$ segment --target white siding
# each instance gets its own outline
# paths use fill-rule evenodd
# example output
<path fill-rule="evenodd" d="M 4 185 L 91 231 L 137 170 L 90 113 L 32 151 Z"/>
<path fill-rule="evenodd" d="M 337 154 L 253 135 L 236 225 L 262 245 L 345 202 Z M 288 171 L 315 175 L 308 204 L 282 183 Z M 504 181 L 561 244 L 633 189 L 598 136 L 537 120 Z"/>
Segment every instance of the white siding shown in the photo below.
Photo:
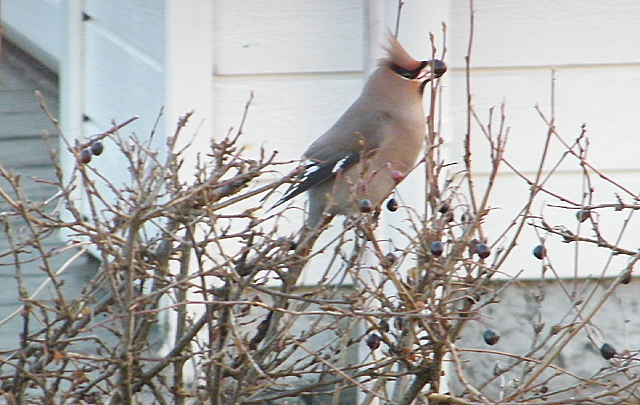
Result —
<path fill-rule="evenodd" d="M 210 133 L 219 138 L 238 123 L 250 92 L 256 94 L 244 132 L 250 154 L 263 146 L 268 150 L 278 150 L 282 160 L 294 159 L 337 118 L 359 93 L 369 54 L 376 54 L 378 35 L 367 32 L 367 9 L 375 8 L 384 15 L 377 23 L 394 26 L 397 1 L 371 3 L 358 0 L 321 2 L 309 0 L 298 2 L 154 1 L 5 0 L 2 9 L 6 27 L 28 37 L 54 59 L 62 56 L 73 76 L 63 76 L 63 121 L 74 134 L 90 135 L 108 128 L 112 119 L 123 120 L 134 114 L 143 118 L 125 131 L 146 135 L 161 105 L 167 104 L 166 128 L 170 130 L 178 115 L 195 108 L 198 122 L 205 120 L 196 145 L 206 147 Z M 637 160 L 640 99 L 636 92 L 640 85 L 640 34 L 634 17 L 640 15 L 640 3 L 634 1 L 612 2 L 601 0 L 585 3 L 577 0 L 521 2 L 498 0 L 476 0 L 472 87 L 474 109 L 485 118 L 489 108 L 505 102 L 510 138 L 505 156 L 529 177 L 534 173 L 547 129 L 534 108 L 536 104 L 549 115 L 551 70 L 556 69 L 556 128 L 569 141 L 577 137 L 584 122 L 589 133 L 589 161 L 612 176 L 622 175 L 622 184 L 632 190 L 640 189 Z M 447 62 L 451 68 L 444 81 L 443 116 L 444 151 L 448 161 L 461 161 L 463 136 L 466 128 L 464 66 L 469 30 L 469 11 L 467 1 L 445 3 L 408 0 L 404 2 L 400 39 L 411 53 L 422 58 L 428 55 L 428 32 L 440 33 L 439 21 L 448 21 Z M 502 210 L 490 219 L 502 218 L 504 227 L 517 211 L 511 199 L 501 200 L 500 193 L 511 197 L 522 182 L 514 175 L 504 174 L 492 204 Z M 474 127 L 474 166 L 480 176 L 490 168 L 480 131 Z M 572 158 L 559 168 L 567 177 L 557 184 L 580 185 L 580 166 Z M 78 8 L 90 17 L 86 22 L 60 23 L 60 7 L 69 10 Z M 421 202 L 414 190 L 421 183 L 416 177 L 402 185 L 400 194 L 415 206 Z M 70 35 L 71 46 L 79 50 L 76 55 L 61 49 L 56 34 L 80 24 Z M 614 191 L 597 183 L 598 202 L 612 201 Z M 572 211 L 553 212 L 565 226 L 575 226 Z M 560 187 L 554 191 L 571 191 L 571 199 L 580 200 L 582 187 Z M 522 261 L 527 256 L 534 239 L 522 240 Z M 554 141 L 549 163 L 562 155 L 558 143 Z M 112 162 L 96 159 L 95 165 L 108 167 Z M 401 222 L 398 218 L 387 216 L 384 221 Z M 82 113 L 90 120 L 79 124 Z M 71 13 L 69 18 L 78 20 L 82 16 Z M 539 204 L 533 213 L 542 212 Z"/>
<path fill-rule="evenodd" d="M 577 0 L 546 0 L 519 2 L 500 0 L 475 0 L 474 4 L 475 12 L 475 25 L 473 63 L 475 67 L 495 67 L 581 65 L 628 63 L 637 64 L 640 59 L 640 32 L 637 28 L 637 17 L 640 10 L 640 4 L 633 0 L 619 1 L 593 0 L 588 2 Z M 450 62 L 456 67 L 464 66 L 464 56 L 467 49 L 469 26 L 468 21 L 469 5 L 467 1 L 450 2 L 452 16 L 450 36 L 451 54 Z"/>
<path fill-rule="evenodd" d="M 214 80 L 215 106 L 217 123 L 215 131 L 218 137 L 227 133 L 230 127 L 237 127 L 250 94 L 254 91 L 254 97 L 245 128 L 246 137 L 241 141 L 249 144 L 250 153 L 262 146 L 270 150 L 277 150 L 283 160 L 290 159 L 298 159 L 309 143 L 330 126 L 350 104 L 360 91 L 362 84 L 361 74 L 341 74 L 337 75 L 291 75 L 275 77 L 254 77 L 241 80 L 230 80 L 218 77 Z"/>
<path fill-rule="evenodd" d="M 498 122 L 500 104 L 504 101 L 510 134 L 505 157 L 532 179 L 539 161 L 548 129 L 533 107 L 537 105 L 550 118 L 551 70 L 556 69 L 556 129 L 571 144 L 580 134 L 582 124 L 586 124 L 589 146 L 588 161 L 634 192 L 640 189 L 639 165 L 636 156 L 639 150 L 640 106 L 640 48 L 636 47 L 640 36 L 634 16 L 640 15 L 640 3 L 631 1 L 613 3 L 605 1 L 584 2 L 567 0 L 563 1 L 513 2 L 498 0 L 480 0 L 473 2 L 476 12 L 474 43 L 471 61 L 473 66 L 472 85 L 474 111 L 486 121 L 489 107 L 496 106 L 494 128 Z M 467 2 L 451 2 L 449 62 L 450 103 L 447 108 L 450 121 L 446 131 L 448 157 L 453 161 L 461 161 L 463 139 L 466 129 L 464 65 L 469 29 L 469 11 Z M 499 178 L 492 204 L 500 209 L 490 214 L 486 228 L 493 242 L 522 206 L 529 188 L 507 169 Z M 575 158 L 567 158 L 558 170 L 564 173 L 549 184 L 549 189 L 580 203 L 583 191 L 580 165 Z M 503 270 L 511 276 L 524 267 L 526 277 L 540 276 L 539 265 L 532 269 L 531 250 L 537 242 L 534 230 L 528 226 L 513 258 Z M 532 211 L 533 215 L 545 214 L 553 225 L 564 225 L 585 237 L 594 233 L 585 224 L 579 230 L 574 211 L 542 207 L 557 202 L 553 197 L 543 196 Z M 550 237 L 548 243 L 561 246 L 556 252 L 554 263 L 562 276 L 574 276 L 573 247 L 560 242 L 558 237 Z M 478 174 L 488 173 L 490 165 L 481 131 L 473 125 L 473 162 Z M 615 201 L 615 190 L 596 176 L 591 176 L 597 203 Z M 600 222 L 608 239 L 614 241 L 625 214 L 611 213 Z M 545 169 L 549 170 L 564 151 L 559 142 L 555 139 Z M 577 275 L 586 276 L 602 270 L 592 260 L 577 269 Z M 479 190 L 484 187 L 487 177 L 480 176 L 476 179 Z M 637 225 L 629 229 L 629 239 L 637 239 Z M 616 275 L 621 267 L 611 267 L 607 274 Z"/>
<path fill-rule="evenodd" d="M 251 108 L 244 141 L 257 148 L 267 141 L 266 147 L 283 151 L 284 158 L 298 158 L 307 144 L 325 130 L 358 95 L 362 81 L 362 63 L 363 13 L 361 1 L 352 0 L 336 6 L 337 2 L 306 1 L 290 3 L 267 3 L 259 1 L 241 2 L 216 2 L 213 46 L 215 51 L 214 108 L 217 123 L 215 132 L 217 136 L 225 135 L 229 127 L 237 125 L 246 101 L 252 91 L 256 98 Z"/>
<path fill-rule="evenodd" d="M 85 54 L 84 113 L 95 128 L 85 134 L 90 135 L 94 130 L 100 132 L 109 128 L 112 119 L 121 122 L 135 115 L 141 116 L 137 123 L 123 130 L 123 133 L 131 133 L 133 129 L 140 137 L 145 138 L 150 131 L 163 103 L 163 71 L 162 60 L 147 52 L 145 48 L 141 48 L 102 24 L 100 17 L 96 16 L 85 23 Z M 155 23 L 161 25 L 162 21 Z"/>
<path fill-rule="evenodd" d="M 221 75 L 254 74 L 274 74 L 312 72 L 333 72 L 362 71 L 363 32 L 364 28 L 362 1 L 326 1 L 306 0 L 291 2 L 266 2 L 259 0 L 249 0 L 240 2 L 216 1 L 215 24 L 216 74 Z"/>

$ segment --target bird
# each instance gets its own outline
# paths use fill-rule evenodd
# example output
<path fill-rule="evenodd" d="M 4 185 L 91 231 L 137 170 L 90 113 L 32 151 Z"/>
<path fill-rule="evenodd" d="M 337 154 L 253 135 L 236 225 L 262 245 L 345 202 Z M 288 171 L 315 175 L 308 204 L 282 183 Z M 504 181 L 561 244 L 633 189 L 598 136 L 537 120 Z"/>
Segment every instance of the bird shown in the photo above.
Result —
<path fill-rule="evenodd" d="M 310 228 L 317 228 L 337 215 L 351 216 L 361 212 L 361 204 L 377 210 L 398 184 L 413 167 L 420 153 L 425 138 L 426 122 L 422 104 L 422 96 L 427 83 L 442 76 L 447 70 L 446 64 L 440 60 L 418 61 L 411 57 L 392 34 L 387 34 L 386 56 L 379 60 L 377 66 L 367 79 L 359 96 L 335 123 L 306 149 L 303 154 L 298 175 L 272 209 L 307 191 L 309 201 L 306 225 Z"/>

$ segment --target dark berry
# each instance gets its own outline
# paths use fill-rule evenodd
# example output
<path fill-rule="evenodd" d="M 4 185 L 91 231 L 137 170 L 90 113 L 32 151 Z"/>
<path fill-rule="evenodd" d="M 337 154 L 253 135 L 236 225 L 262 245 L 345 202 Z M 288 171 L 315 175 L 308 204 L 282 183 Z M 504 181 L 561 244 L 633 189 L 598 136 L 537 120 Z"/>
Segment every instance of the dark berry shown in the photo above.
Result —
<path fill-rule="evenodd" d="M 389 199 L 386 206 L 389 211 L 393 212 L 397 211 L 398 207 L 398 204 L 395 198 L 390 198 L 392 199 Z"/>
<path fill-rule="evenodd" d="M 80 159 L 83 164 L 88 164 L 91 160 L 92 154 L 90 150 L 88 149 L 83 149 L 80 153 Z"/>
<path fill-rule="evenodd" d="M 481 259 L 485 259 L 490 256 L 491 252 L 489 248 L 486 244 L 482 243 L 480 243 L 475 246 L 475 251 Z"/>
<path fill-rule="evenodd" d="M 488 329 L 484 331 L 483 336 L 485 343 L 491 346 L 495 345 L 499 340 L 500 339 L 500 335 L 499 335 L 494 331 L 490 329 Z"/>
<path fill-rule="evenodd" d="M 386 333 L 389 332 L 390 329 L 388 321 L 387 321 L 383 319 L 379 322 L 378 327 L 380 330 Z"/>
<path fill-rule="evenodd" d="M 535 334 L 540 334 L 544 328 L 545 327 L 545 323 L 543 322 L 541 323 L 536 323 L 532 325 Z"/>
<path fill-rule="evenodd" d="M 371 351 L 375 350 L 380 346 L 381 338 L 376 334 L 371 334 L 367 337 L 366 342 L 367 346 L 369 347 Z"/>
<path fill-rule="evenodd" d="M 364 213 L 368 213 L 372 211 L 372 204 L 370 200 L 368 199 L 362 199 L 360 202 L 360 211 Z"/>
<path fill-rule="evenodd" d="M 277 239 L 277 243 L 286 248 L 289 250 L 294 250 L 298 247 L 297 246 L 296 242 L 288 238 L 282 237 L 281 237 Z"/>
<path fill-rule="evenodd" d="M 93 154 L 93 155 L 97 156 L 101 155 L 104 149 L 103 143 L 99 141 L 95 141 L 97 142 L 92 143 L 90 147 L 90 149 Z"/>
<path fill-rule="evenodd" d="M 631 272 L 629 271 L 627 271 L 622 277 L 620 280 L 620 283 L 625 285 L 629 283 L 631 280 Z"/>
<path fill-rule="evenodd" d="M 437 257 L 441 256 L 444 250 L 444 246 L 442 242 L 438 241 L 435 241 L 431 243 L 429 247 L 431 255 L 435 257 Z"/>
<path fill-rule="evenodd" d="M 600 350 L 601 356 L 607 360 L 608 360 L 612 358 L 616 355 L 616 351 L 613 346 L 607 343 L 605 343 L 601 346 Z"/>
<path fill-rule="evenodd" d="M 535 257 L 540 260 L 543 260 L 546 256 L 546 247 L 545 249 L 544 245 L 537 245 L 533 250 L 532 252 Z"/>
<path fill-rule="evenodd" d="M 563 243 L 568 243 L 574 241 L 576 237 L 576 235 L 571 231 L 565 227 L 559 227 L 558 230 L 563 238 Z"/>
<path fill-rule="evenodd" d="M 385 258 L 386 260 L 389 265 L 393 265 L 396 261 L 396 257 L 393 253 L 389 253 L 385 255 Z"/>
<path fill-rule="evenodd" d="M 588 210 L 579 210 L 576 214 L 576 216 L 577 220 L 581 223 L 586 221 L 589 218 L 590 214 Z"/>
<path fill-rule="evenodd" d="M 454 220 L 454 215 L 452 211 L 447 211 L 449 212 L 444 213 L 442 219 L 446 222 L 450 222 Z"/>
<path fill-rule="evenodd" d="M 468 211 L 466 211 L 462 214 L 461 218 L 461 222 L 465 223 L 473 221 L 473 215 Z"/>
<path fill-rule="evenodd" d="M 448 203 L 447 202 L 443 202 L 438 211 L 443 214 L 444 214 L 448 212 L 450 207 Z"/>

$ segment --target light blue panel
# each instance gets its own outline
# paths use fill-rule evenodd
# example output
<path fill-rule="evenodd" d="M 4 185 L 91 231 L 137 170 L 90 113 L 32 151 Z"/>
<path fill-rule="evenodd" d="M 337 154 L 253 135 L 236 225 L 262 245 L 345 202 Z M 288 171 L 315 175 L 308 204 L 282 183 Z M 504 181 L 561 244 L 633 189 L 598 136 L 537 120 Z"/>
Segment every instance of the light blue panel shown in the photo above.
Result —
<path fill-rule="evenodd" d="M 138 120 L 120 131 L 120 137 L 127 140 L 133 132 L 146 145 L 164 101 L 164 85 L 163 68 L 159 60 L 101 24 L 96 20 L 87 20 L 85 24 L 85 53 L 84 57 L 83 114 L 87 117 L 83 125 L 83 135 L 88 137 L 105 131 L 112 127 L 112 120 L 120 123 L 133 116 L 140 116 Z M 91 166 L 117 188 L 121 188 L 125 184 L 131 184 L 130 164 L 111 139 L 104 140 L 105 150 L 103 154 L 92 159 Z M 162 120 L 148 149 L 161 151 L 160 156 L 165 156 L 164 147 L 166 139 Z M 102 179 L 95 176 L 98 186 L 102 194 L 107 197 L 107 201 L 113 201 L 111 192 Z"/>
<path fill-rule="evenodd" d="M 136 114 L 140 119 L 126 129 L 127 134 L 134 130 L 141 138 L 150 132 L 164 101 L 163 71 L 159 61 L 133 47 L 118 36 L 89 21 L 86 25 L 84 95 L 84 113 L 94 125 L 105 130 L 111 126 L 112 119 L 121 122 Z"/>
<path fill-rule="evenodd" d="M 2 20 L 4 31 L 2 35 L 6 35 L 23 49 L 32 54 L 51 69 L 57 70 L 65 42 L 62 36 L 62 15 L 60 0 L 2 0 Z"/>
<path fill-rule="evenodd" d="M 164 53 L 164 1 L 152 0 L 138 0 L 134 1 L 126 0 L 86 0 L 85 13 L 94 21 L 105 29 L 115 33 L 132 46 L 149 54 L 158 60 L 162 60 Z"/>

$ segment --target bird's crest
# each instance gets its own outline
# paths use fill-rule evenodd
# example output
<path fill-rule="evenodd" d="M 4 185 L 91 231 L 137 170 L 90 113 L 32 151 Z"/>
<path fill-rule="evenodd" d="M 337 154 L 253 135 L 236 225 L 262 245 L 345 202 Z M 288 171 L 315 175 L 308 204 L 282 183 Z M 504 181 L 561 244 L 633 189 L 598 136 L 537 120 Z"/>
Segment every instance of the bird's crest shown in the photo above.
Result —
<path fill-rule="evenodd" d="M 421 67 L 421 62 L 416 60 L 410 56 L 398 41 L 396 37 L 389 31 L 387 31 L 387 39 L 388 45 L 384 47 L 384 48 L 387 53 L 387 57 L 381 59 L 379 64 L 386 64 L 384 65 L 392 64 L 408 71 L 413 71 Z"/>

